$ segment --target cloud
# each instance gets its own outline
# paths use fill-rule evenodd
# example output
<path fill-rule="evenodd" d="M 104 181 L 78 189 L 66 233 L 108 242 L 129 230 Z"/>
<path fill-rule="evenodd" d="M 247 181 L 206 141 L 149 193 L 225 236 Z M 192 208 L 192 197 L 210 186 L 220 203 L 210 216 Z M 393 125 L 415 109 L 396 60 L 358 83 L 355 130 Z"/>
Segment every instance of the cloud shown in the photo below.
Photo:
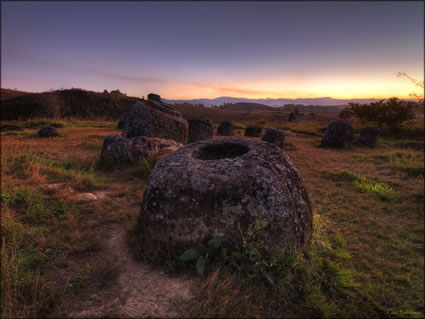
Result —
<path fill-rule="evenodd" d="M 195 83 L 191 82 L 193 83 L 185 83 L 188 87 L 193 86 L 191 87 L 196 87 L 197 89 L 201 89 L 210 90 L 214 91 L 221 95 L 224 94 L 232 94 L 255 95 L 265 95 L 263 96 L 270 95 L 276 95 L 276 92 L 267 91 L 263 90 L 259 90 L 243 88 L 235 87 L 224 86 L 202 82 L 200 84 L 199 82 Z"/>
<path fill-rule="evenodd" d="M 18 61 L 38 66 L 44 68 L 48 68 L 68 72 L 78 72 L 86 74 L 90 74 L 101 77 L 135 83 L 146 83 L 165 84 L 169 84 L 166 80 L 155 77 L 132 75 L 134 74 L 126 74 L 118 72 L 100 70 L 92 68 L 87 68 L 80 66 L 73 65 L 69 63 L 51 61 L 24 51 L 15 48 L 13 51 L 13 59 L 17 59 Z"/>
<path fill-rule="evenodd" d="M 219 88 L 214 88 L 218 91 L 225 93 L 235 93 L 239 94 L 256 95 L 272 95 L 276 94 L 274 92 L 258 90 L 247 89 L 243 89 L 231 87 L 217 87 Z"/>
<path fill-rule="evenodd" d="M 82 69 L 83 72 L 87 72 L 96 75 L 108 78 L 114 79 L 118 79 L 120 80 L 135 83 L 133 82 L 143 83 L 148 82 L 146 83 L 167 84 L 169 83 L 165 80 L 159 78 L 153 77 L 148 77 L 119 73 L 107 71 L 101 71 L 93 69 Z"/>

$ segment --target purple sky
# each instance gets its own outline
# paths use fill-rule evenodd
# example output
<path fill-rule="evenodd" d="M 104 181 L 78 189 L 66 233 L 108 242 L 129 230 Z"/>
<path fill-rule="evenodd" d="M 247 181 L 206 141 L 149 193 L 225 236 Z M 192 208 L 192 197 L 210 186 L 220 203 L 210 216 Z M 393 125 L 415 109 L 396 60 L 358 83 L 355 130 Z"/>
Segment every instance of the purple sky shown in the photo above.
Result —
<path fill-rule="evenodd" d="M 419 80 L 424 80 L 424 2 L 160 2 L 14 2 L 2 1 L 1 26 L 1 87 L 37 92 L 52 89 L 79 87 L 98 91 L 118 89 L 131 95 L 145 96 L 150 92 L 155 92 L 168 99 L 211 98 L 221 96 L 289 98 L 330 96 L 335 98 L 406 97 L 412 92 L 422 92 L 407 79 L 396 77 L 395 72 L 405 72 Z"/>

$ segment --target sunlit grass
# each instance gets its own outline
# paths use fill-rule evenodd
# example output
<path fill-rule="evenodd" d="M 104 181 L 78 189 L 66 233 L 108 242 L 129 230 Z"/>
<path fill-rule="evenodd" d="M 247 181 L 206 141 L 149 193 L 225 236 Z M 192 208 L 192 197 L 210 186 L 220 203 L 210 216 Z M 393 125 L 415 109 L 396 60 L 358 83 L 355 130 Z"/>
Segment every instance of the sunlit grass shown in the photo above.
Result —
<path fill-rule="evenodd" d="M 247 280 L 247 275 L 242 272 L 236 272 L 224 264 L 220 264 L 200 285 L 197 297 L 193 300 L 186 313 L 189 317 L 215 317 L 224 316 L 228 317 L 241 316 L 266 317 L 283 316 L 292 317 L 291 309 L 297 309 L 297 315 L 305 317 L 317 316 L 326 318 L 336 316 L 344 299 L 354 296 L 360 284 L 353 279 L 354 273 L 346 267 L 352 257 L 344 249 L 345 244 L 343 238 L 329 235 L 326 219 L 316 212 L 313 221 L 313 232 L 311 241 L 303 251 L 291 253 L 272 266 L 270 270 L 276 280 L 273 286 L 268 285 L 264 282 Z M 246 269 L 242 264 L 238 269 Z"/>
<path fill-rule="evenodd" d="M 24 154 L 14 157 L 9 158 L 7 170 L 9 174 L 17 175 L 23 177 L 29 178 L 30 173 L 34 175 L 34 171 L 28 169 L 35 166 L 37 167 L 37 174 L 41 174 L 50 182 L 56 182 L 73 181 L 77 189 L 84 190 L 96 189 L 100 188 L 105 184 L 106 180 L 105 178 L 95 174 L 92 168 L 85 165 L 78 161 L 78 159 L 68 159 L 59 161 L 47 160 L 34 153 L 24 153 Z"/>
<path fill-rule="evenodd" d="M 220 267 L 199 283 L 195 296 L 186 315 L 190 317 L 365 317 L 423 317 L 423 179 L 419 174 L 390 168 L 400 161 L 411 167 L 421 163 L 422 149 L 416 150 L 420 143 L 398 140 L 391 144 L 385 141 L 375 150 L 356 148 L 345 151 L 327 151 L 316 149 L 321 139 L 303 134 L 287 135 L 288 144 L 298 150 L 289 154 L 302 175 L 314 208 L 314 230 L 312 239 L 305 249 L 271 270 L 276 284 L 271 285 L 261 280 L 252 280 L 231 269 Z M 66 305 L 73 306 L 76 294 L 84 298 L 94 292 L 103 293 L 98 287 L 114 283 L 116 264 L 108 258 L 102 248 L 108 238 L 111 223 L 131 228 L 140 211 L 140 201 L 153 163 L 140 163 L 135 166 L 106 171 L 95 170 L 92 164 L 99 158 L 101 143 L 116 123 L 111 123 L 104 129 L 88 129 L 93 123 L 73 123 L 85 128 L 74 129 L 65 119 L 65 138 L 47 140 L 24 138 L 26 134 L 2 136 L 2 200 L 1 237 L 5 239 L 2 245 L 1 317 L 68 317 Z M 302 121 L 286 123 L 287 115 L 281 120 L 275 120 L 276 115 L 253 114 L 249 119 L 240 116 L 241 112 L 236 112 L 230 120 L 249 126 L 262 118 L 266 119 L 268 128 L 289 125 L 288 129 L 314 132 L 328 124 L 324 121 Z M 89 202 L 74 201 L 79 191 L 97 188 L 108 188 L 104 199 Z M 381 197 L 372 186 L 377 184 L 391 187 L 390 196 Z M 339 173 L 348 168 L 348 174 L 324 176 L 323 171 Z M 47 188 L 51 182 L 61 184 L 60 188 Z M 140 242 L 145 251 L 151 241 Z M 68 299 L 60 304 L 62 294 Z M 394 145 L 402 143 L 406 150 Z M 28 129 L 24 132 L 34 133 L 34 129 Z M 379 198 L 392 198 L 386 202 Z M 57 314 L 57 308 L 64 313 Z"/>
<path fill-rule="evenodd" d="M 351 184 L 362 192 L 369 193 L 376 195 L 383 199 L 388 199 L 396 193 L 390 186 L 384 183 L 375 181 L 359 175 L 353 172 L 346 170 L 331 173 L 340 180 Z"/>

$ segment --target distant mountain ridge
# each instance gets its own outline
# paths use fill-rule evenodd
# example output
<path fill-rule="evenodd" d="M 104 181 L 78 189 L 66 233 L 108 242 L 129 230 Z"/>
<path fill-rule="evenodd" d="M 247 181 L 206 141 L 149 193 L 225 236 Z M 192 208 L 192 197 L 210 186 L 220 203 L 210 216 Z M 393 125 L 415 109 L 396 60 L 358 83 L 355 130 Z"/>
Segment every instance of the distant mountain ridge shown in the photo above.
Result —
<path fill-rule="evenodd" d="M 213 99 L 208 99 L 204 98 L 200 99 L 182 100 L 176 100 L 162 99 L 166 102 L 172 104 L 180 104 L 184 103 L 197 104 L 202 104 L 207 107 L 216 106 L 232 103 L 241 103 L 239 102 L 261 104 L 272 107 L 281 107 L 286 104 L 299 104 L 308 105 L 331 106 L 342 106 L 347 105 L 351 102 L 358 103 L 369 103 L 381 100 L 379 99 L 335 99 L 330 97 L 310 98 L 284 99 L 285 98 L 273 99 L 271 98 L 259 99 L 239 98 L 233 97 L 220 97 Z"/>
<path fill-rule="evenodd" d="M 263 104 L 253 103 L 241 102 L 237 102 L 239 103 L 225 104 L 219 107 L 221 109 L 244 110 L 274 110 L 274 108 Z"/>

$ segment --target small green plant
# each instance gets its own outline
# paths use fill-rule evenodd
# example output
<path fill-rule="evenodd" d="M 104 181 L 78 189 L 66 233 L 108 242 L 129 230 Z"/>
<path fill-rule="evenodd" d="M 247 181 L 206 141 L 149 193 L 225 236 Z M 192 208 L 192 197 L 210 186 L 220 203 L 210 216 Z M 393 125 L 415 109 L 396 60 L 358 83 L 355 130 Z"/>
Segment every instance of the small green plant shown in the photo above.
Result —
<path fill-rule="evenodd" d="M 134 168 L 131 172 L 130 175 L 133 177 L 140 178 L 146 181 L 147 181 L 152 171 L 156 164 L 157 160 L 155 157 L 141 157 L 136 163 Z"/>
<path fill-rule="evenodd" d="M 272 269 L 277 267 L 282 256 L 275 257 L 271 256 L 267 253 L 267 247 L 265 243 L 265 238 L 266 234 L 263 226 L 263 222 L 261 218 L 256 218 L 247 228 L 244 232 L 238 224 L 238 227 L 241 239 L 241 243 L 232 243 L 225 241 L 223 237 L 217 236 L 211 237 L 206 243 L 202 243 L 198 248 L 192 248 L 184 251 L 179 260 L 187 262 L 196 261 L 196 271 L 201 276 L 214 269 L 213 265 L 218 263 L 226 265 L 231 269 L 247 279 L 265 279 L 268 283 L 273 285 L 275 281 L 271 271 Z"/>
<path fill-rule="evenodd" d="M 221 237 L 212 237 L 206 244 L 202 243 L 199 248 L 192 248 L 185 251 L 183 253 L 178 259 L 185 262 L 190 261 L 196 261 L 196 270 L 198 274 L 202 277 L 204 276 L 207 264 L 218 254 L 225 256 L 226 254 L 226 248 L 221 248 L 223 242 Z"/>
<path fill-rule="evenodd" d="M 265 244 L 266 234 L 263 218 L 261 217 L 255 219 L 252 223 L 248 225 L 246 231 L 243 231 L 239 224 L 238 227 L 242 241 L 242 244 L 236 245 L 234 251 L 231 252 L 230 265 L 240 273 L 246 274 L 249 279 L 261 278 L 266 279 L 271 285 L 275 282 L 271 270 L 279 265 L 282 256 L 271 256 L 267 251 L 268 248 L 266 242 Z"/>

